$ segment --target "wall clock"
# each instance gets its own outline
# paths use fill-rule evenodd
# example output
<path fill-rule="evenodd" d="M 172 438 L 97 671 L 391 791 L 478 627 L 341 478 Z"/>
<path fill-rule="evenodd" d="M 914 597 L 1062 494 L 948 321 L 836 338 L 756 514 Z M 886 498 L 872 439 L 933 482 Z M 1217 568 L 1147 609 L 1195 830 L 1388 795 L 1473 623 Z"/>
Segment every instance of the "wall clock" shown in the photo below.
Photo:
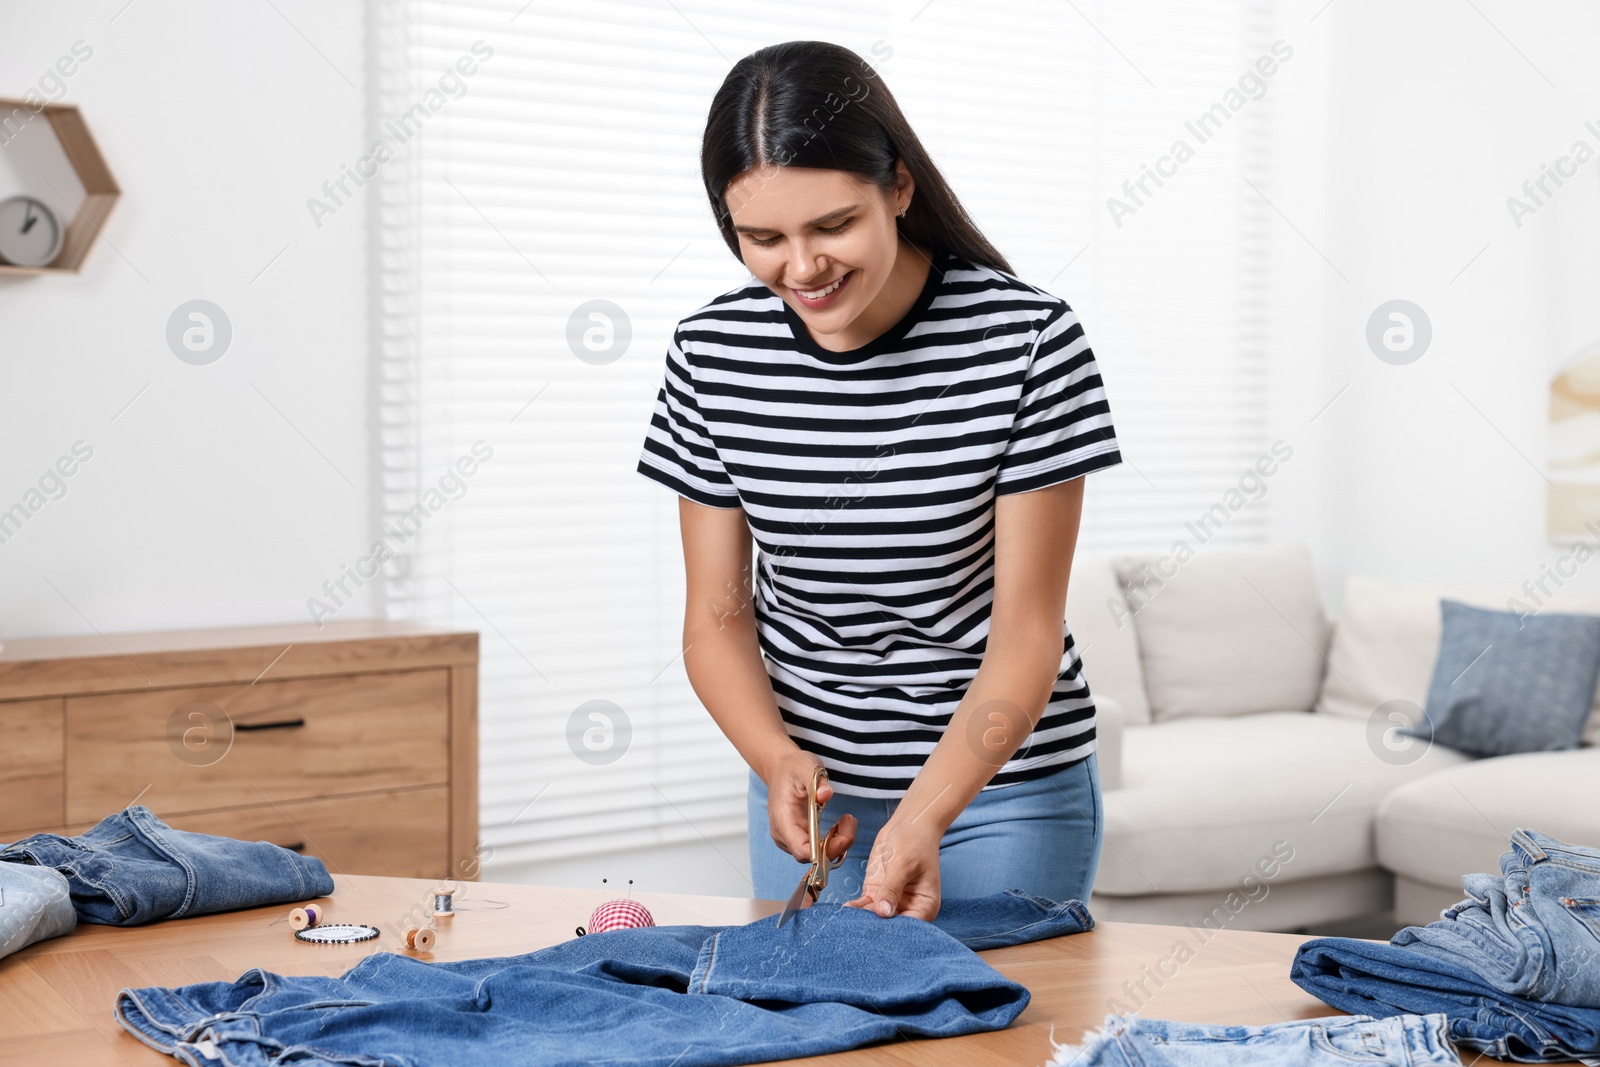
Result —
<path fill-rule="evenodd" d="M 0 201 L 0 260 L 12 265 L 24 267 L 45 267 L 57 258 L 63 246 L 65 230 L 54 211 L 40 199 L 26 195 L 17 195 Z"/>

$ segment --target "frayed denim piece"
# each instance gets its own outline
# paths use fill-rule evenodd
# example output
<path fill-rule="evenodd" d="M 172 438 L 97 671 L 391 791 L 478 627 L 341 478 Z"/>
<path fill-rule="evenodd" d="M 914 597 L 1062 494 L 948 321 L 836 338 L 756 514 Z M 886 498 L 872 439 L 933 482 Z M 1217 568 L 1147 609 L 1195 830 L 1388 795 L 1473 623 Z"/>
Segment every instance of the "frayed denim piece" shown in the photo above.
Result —
<path fill-rule="evenodd" d="M 1385 1020 L 1364 1016 L 1343 1016 L 1251 1026 L 1184 1023 L 1113 1013 L 1100 1030 L 1088 1032 L 1077 1046 L 1054 1045 L 1055 1055 L 1046 1067 L 1341 1067 L 1354 1063 L 1393 1064 L 1409 1067 L 1460 1067 L 1461 1059 L 1447 1038 L 1444 1014 L 1396 1016 Z"/>
<path fill-rule="evenodd" d="M 1510 849 L 1500 857 L 1501 875 L 1471 874 L 1461 880 L 1467 898 L 1445 910 L 1436 922 L 1399 931 L 1387 944 L 1340 938 L 1316 938 L 1301 944 L 1291 968 L 1292 981 L 1327 1004 L 1348 1012 L 1382 1015 L 1410 1012 L 1444 1013 L 1449 1017 L 1451 1038 L 1459 1045 L 1497 1057 L 1532 1063 L 1600 1054 L 1600 851 L 1567 844 L 1537 831 L 1518 828 L 1510 836 Z"/>
<path fill-rule="evenodd" d="M 146 1044 L 189 1063 L 235 1067 L 465 1064 L 536 1063 L 542 1066 L 616 1064 L 649 1067 L 719 1067 L 831 1053 L 901 1038 L 954 1036 L 1006 1028 L 1025 1008 L 1031 994 L 978 957 L 971 946 L 1003 947 L 1089 930 L 1094 922 L 1080 901 L 1052 902 L 1013 890 L 982 898 L 945 901 L 932 924 L 909 916 L 881 917 L 861 909 L 820 902 L 799 912 L 779 931 L 776 914 L 743 926 L 664 926 L 596 933 L 523 955 L 431 964 L 400 954 L 376 952 L 338 978 L 279 975 L 255 968 L 235 981 L 122 990 L 115 1007 L 118 1022 Z"/>
<path fill-rule="evenodd" d="M 0 861 L 52 868 L 66 877 L 77 918 L 83 922 L 123 926 L 305 900 L 334 893 L 334 883 L 321 860 L 300 855 L 268 842 L 251 842 L 173 829 L 143 806 L 130 806 L 76 837 L 40 833 L 0 848 Z"/>

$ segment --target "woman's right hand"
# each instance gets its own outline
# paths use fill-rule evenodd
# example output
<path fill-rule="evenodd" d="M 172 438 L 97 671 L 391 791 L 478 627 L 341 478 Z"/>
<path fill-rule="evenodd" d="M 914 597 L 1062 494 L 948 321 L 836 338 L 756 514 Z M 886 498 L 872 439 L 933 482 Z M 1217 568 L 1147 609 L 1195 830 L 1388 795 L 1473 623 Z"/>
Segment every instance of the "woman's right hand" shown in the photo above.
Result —
<path fill-rule="evenodd" d="M 793 751 L 768 767 L 765 782 L 768 792 L 768 808 L 771 837 L 779 848 L 795 857 L 801 863 L 810 864 L 812 857 L 809 818 L 809 788 L 814 769 L 823 765 L 819 757 L 795 747 Z M 856 838 L 857 820 L 852 814 L 842 816 L 838 830 L 828 842 L 827 857 L 830 861 L 843 855 Z M 831 784 L 825 775 L 818 784 L 817 797 L 824 813 L 818 831 L 826 836 L 831 822 L 825 815 L 825 803 L 834 794 Z"/>

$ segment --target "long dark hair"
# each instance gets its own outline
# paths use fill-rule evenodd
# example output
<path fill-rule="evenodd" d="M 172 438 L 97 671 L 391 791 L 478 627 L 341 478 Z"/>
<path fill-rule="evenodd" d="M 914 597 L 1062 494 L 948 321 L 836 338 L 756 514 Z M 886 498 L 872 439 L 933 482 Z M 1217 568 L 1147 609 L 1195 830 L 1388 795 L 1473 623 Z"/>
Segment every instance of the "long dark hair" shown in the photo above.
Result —
<path fill-rule="evenodd" d="M 903 159 L 916 185 L 906 216 L 897 220 L 900 234 L 913 245 L 939 253 L 952 252 L 974 263 L 1012 274 L 1009 263 L 976 227 L 912 130 L 888 88 L 874 68 L 849 48 L 823 41 L 792 41 L 768 46 L 743 57 L 730 71 L 711 102 L 701 148 L 702 177 L 712 210 L 727 245 L 742 263 L 742 251 L 724 194 L 731 180 L 748 169 L 773 165 L 848 171 L 889 194 L 896 188 L 896 161 Z"/>

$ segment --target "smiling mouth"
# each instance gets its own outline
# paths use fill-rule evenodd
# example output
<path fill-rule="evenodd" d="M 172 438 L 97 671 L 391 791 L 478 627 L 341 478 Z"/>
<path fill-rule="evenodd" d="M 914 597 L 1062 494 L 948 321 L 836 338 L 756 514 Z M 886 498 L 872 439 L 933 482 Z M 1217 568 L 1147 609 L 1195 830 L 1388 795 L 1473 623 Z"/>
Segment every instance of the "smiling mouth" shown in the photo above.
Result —
<path fill-rule="evenodd" d="M 827 301 L 835 295 L 847 282 L 854 272 L 852 269 L 832 282 L 819 288 L 808 290 L 791 287 L 793 292 L 804 302 L 810 304 L 815 304 Z"/>

